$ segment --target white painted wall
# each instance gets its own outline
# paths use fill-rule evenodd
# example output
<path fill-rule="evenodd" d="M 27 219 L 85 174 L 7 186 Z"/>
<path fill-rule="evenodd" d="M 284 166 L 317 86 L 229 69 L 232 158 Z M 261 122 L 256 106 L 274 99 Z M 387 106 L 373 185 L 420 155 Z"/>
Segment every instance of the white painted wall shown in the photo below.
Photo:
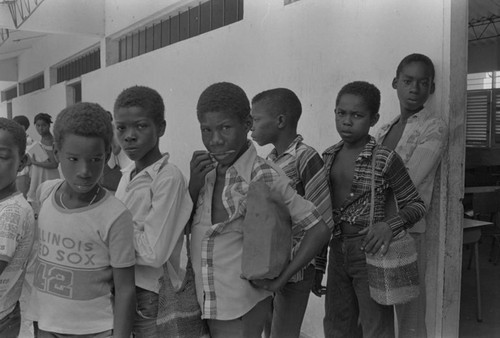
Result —
<path fill-rule="evenodd" d="M 250 98 L 262 90 L 280 86 L 289 87 L 297 93 L 302 100 L 304 111 L 298 128 L 308 143 L 321 151 L 339 140 L 335 128 L 332 114 L 336 94 L 343 84 L 355 80 L 367 80 L 378 86 L 382 93 L 381 123 L 389 120 L 398 113 L 397 97 L 390 84 L 399 60 L 407 54 L 418 51 L 429 55 L 435 62 L 437 70 L 437 91 L 430 105 L 440 107 L 439 74 L 443 55 L 440 35 L 434 34 L 443 30 L 443 8 L 446 1 L 420 0 L 416 2 L 392 0 L 383 1 L 303 0 L 283 7 L 283 1 L 269 0 L 246 0 L 243 21 L 216 30 L 127 61 L 84 75 L 82 81 L 84 100 L 99 102 L 108 109 L 112 109 L 113 102 L 120 91 L 128 86 L 138 84 L 150 86 L 158 90 L 164 97 L 167 111 L 167 132 L 161 143 L 163 149 L 171 152 L 173 158 L 186 173 L 191 151 L 202 147 L 195 115 L 196 101 L 202 90 L 213 82 L 230 81 L 242 86 Z M 44 38 L 19 58 L 19 78 L 26 79 L 97 42 L 99 38 L 71 35 L 59 35 Z M 106 30 L 109 34 L 125 29 L 125 23 L 154 16 L 154 12 L 180 6 L 178 1 L 164 1 L 163 6 L 157 1 L 151 0 L 150 6 L 138 6 L 137 1 L 108 0 L 106 4 Z M 56 114 L 65 104 L 65 92 L 58 85 L 28 97 L 19 97 L 13 101 L 14 116 L 21 111 L 28 115 L 40 111 Z"/>
<path fill-rule="evenodd" d="M 292 88 L 302 100 L 303 116 L 299 124 L 299 130 L 309 144 L 321 151 L 340 140 L 335 130 L 333 115 L 335 97 L 342 85 L 355 80 L 367 80 L 378 86 L 382 93 L 381 119 L 375 129 L 398 114 L 399 107 L 396 94 L 390 85 L 397 65 L 405 55 L 415 52 L 427 54 L 434 61 L 436 68 L 436 92 L 429 103 L 430 108 L 440 111 L 449 104 L 440 85 L 449 83 L 449 74 L 443 74 L 450 62 L 450 56 L 443 43 L 449 32 L 450 0 L 392 0 L 378 1 L 356 0 L 302 0 L 283 7 L 283 0 L 245 0 L 244 20 L 231 25 L 144 55 L 82 76 L 83 100 L 98 102 L 110 111 L 116 97 L 124 88 L 137 84 L 150 86 L 158 90 L 164 98 L 166 107 L 167 131 L 161 142 L 162 150 L 171 152 L 172 160 L 188 175 L 189 161 L 193 150 L 202 148 L 195 109 L 199 94 L 210 84 L 220 81 L 229 81 L 240 85 L 247 93 L 250 99 L 260 91 L 278 86 Z M 99 38 L 62 35 L 45 39 L 19 58 L 19 78 L 31 76 L 57 63 L 95 43 Z M 191 1 L 167 0 L 147 0 L 148 6 L 137 0 L 106 0 L 105 5 L 105 30 L 107 36 L 113 35 L 170 9 L 185 5 Z M 13 99 L 14 115 L 23 114 L 33 117 L 40 110 L 54 115 L 66 106 L 65 84 L 59 84 L 45 90 Z M 321 320 L 318 315 L 307 319 L 306 335 L 317 336 L 321 329 Z M 0 115 L 5 109 L 5 103 L 0 103 Z M 38 138 L 33 129 L 29 128 L 33 137 Z M 268 149 L 259 149 L 264 155 Z"/>

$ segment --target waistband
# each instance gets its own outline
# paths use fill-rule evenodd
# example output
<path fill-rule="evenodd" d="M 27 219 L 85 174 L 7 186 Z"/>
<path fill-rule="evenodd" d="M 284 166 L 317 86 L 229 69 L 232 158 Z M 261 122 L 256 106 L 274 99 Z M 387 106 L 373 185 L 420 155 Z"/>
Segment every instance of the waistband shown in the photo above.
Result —
<path fill-rule="evenodd" d="M 348 239 L 357 239 L 361 238 L 365 236 L 364 234 L 360 234 L 358 233 L 366 227 L 362 225 L 354 223 L 344 222 L 340 222 L 338 225 L 341 231 L 341 234 L 336 237 L 341 240 Z"/>

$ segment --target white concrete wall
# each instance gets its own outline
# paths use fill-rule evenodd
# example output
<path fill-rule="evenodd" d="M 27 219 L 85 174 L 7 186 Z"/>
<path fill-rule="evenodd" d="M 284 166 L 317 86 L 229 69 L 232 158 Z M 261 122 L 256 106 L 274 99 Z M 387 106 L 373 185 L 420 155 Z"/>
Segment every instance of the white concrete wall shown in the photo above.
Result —
<path fill-rule="evenodd" d="M 138 84 L 150 86 L 158 90 L 164 98 L 166 107 L 167 131 L 161 142 L 162 150 L 170 152 L 173 160 L 187 176 L 192 150 L 203 148 L 194 109 L 199 95 L 209 84 L 220 81 L 229 81 L 238 84 L 247 92 L 249 99 L 262 90 L 280 86 L 292 88 L 302 100 L 303 116 L 299 124 L 299 130 L 309 144 L 321 151 L 340 140 L 335 130 L 333 115 L 335 97 L 342 85 L 355 80 L 367 80 L 378 86 L 382 93 L 381 119 L 375 129 L 398 114 L 399 107 L 396 94 L 390 85 L 398 62 L 409 53 L 418 52 L 429 55 L 436 65 L 436 92 L 429 102 L 431 108 L 440 111 L 449 104 L 440 85 L 449 83 L 449 74 L 442 74 L 450 61 L 443 40 L 449 30 L 450 0 L 392 0 L 378 1 L 356 0 L 302 0 L 283 7 L 283 0 L 245 0 L 244 20 L 231 25 L 144 55 L 82 76 L 83 100 L 97 102 L 111 111 L 116 96 L 126 87 Z M 19 60 L 19 76 L 23 79 L 44 70 L 47 74 L 49 67 L 94 44 L 100 38 L 62 35 L 45 39 L 24 54 Z M 107 0 L 105 4 L 105 30 L 107 36 L 115 35 L 170 9 L 186 5 L 191 1 L 169 0 L 147 0 L 148 6 L 137 0 Z M 38 112 L 42 111 L 56 115 L 66 104 L 64 83 L 13 100 L 13 115 L 24 114 L 32 117 Z M 305 333 L 314 337 L 321 337 L 321 311 L 306 318 Z M 0 106 L 0 115 L 7 109 L 4 101 Z M 38 139 L 34 128 L 30 128 L 31 135 Z M 263 155 L 268 149 L 258 149 Z"/>
<path fill-rule="evenodd" d="M 281 0 L 246 0 L 243 21 L 233 24 L 124 62 L 82 76 L 83 99 L 98 102 L 110 110 L 115 98 L 122 89 L 135 84 L 148 85 L 158 90 L 164 96 L 167 112 L 167 134 L 162 140 L 162 149 L 168 150 L 185 173 L 192 150 L 202 147 L 195 115 L 197 97 L 205 87 L 217 81 L 231 81 L 241 86 L 250 98 L 262 90 L 280 86 L 290 87 L 302 100 L 304 113 L 298 128 L 308 142 L 320 151 L 339 140 L 335 128 L 332 114 L 335 96 L 342 85 L 354 80 L 367 80 L 378 86 L 382 92 L 381 124 L 398 113 L 397 97 L 390 85 L 397 64 L 406 54 L 418 51 L 429 55 L 435 62 L 437 70 L 437 90 L 431 105 L 440 107 L 439 74 L 443 55 L 440 35 L 434 34 L 443 30 L 443 11 L 446 1 L 427 0 L 411 1 L 388 0 L 384 1 L 304 0 L 285 6 Z M 23 79 L 38 73 L 97 42 L 99 38 L 71 35 L 60 35 L 43 39 L 19 58 L 19 77 Z M 162 4 L 151 0 L 150 6 L 138 6 L 136 1 L 123 1 L 111 0 L 106 2 L 106 30 L 109 34 L 126 29 L 125 24 L 134 25 L 134 20 L 140 21 L 168 8 L 178 7 L 187 1 L 167 1 Z M 41 110 L 55 114 L 65 105 L 65 92 L 58 85 L 28 97 L 19 97 L 13 101 L 14 116 L 22 112 L 29 115 Z"/>

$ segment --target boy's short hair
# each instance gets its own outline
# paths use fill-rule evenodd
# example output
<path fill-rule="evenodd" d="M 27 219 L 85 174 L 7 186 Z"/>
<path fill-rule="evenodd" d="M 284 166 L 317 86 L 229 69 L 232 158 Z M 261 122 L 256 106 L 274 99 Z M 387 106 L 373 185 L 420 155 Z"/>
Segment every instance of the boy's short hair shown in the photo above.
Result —
<path fill-rule="evenodd" d="M 147 111 L 153 120 L 154 121 L 159 124 L 165 120 L 165 109 L 164 102 L 160 94 L 155 90 L 149 87 L 143 86 L 133 86 L 124 90 L 120 93 L 115 101 L 114 107 L 114 111 L 120 108 L 139 107 Z"/>
<path fill-rule="evenodd" d="M 29 120 L 26 116 L 22 115 L 18 115 L 14 117 L 13 116 L 13 120 L 18 123 L 25 128 L 26 131 L 29 128 L 30 124 Z"/>
<path fill-rule="evenodd" d="M 52 124 L 52 118 L 49 114 L 43 113 L 38 113 L 34 118 L 34 123 L 37 124 L 35 123 L 39 120 L 45 121 L 48 125 Z"/>
<path fill-rule="evenodd" d="M 417 53 L 413 53 L 413 54 L 408 55 L 402 59 L 397 68 L 396 73 L 396 77 L 398 77 L 402 71 L 405 66 L 414 62 L 420 62 L 426 65 L 429 69 L 431 73 L 431 78 L 434 82 L 435 72 L 435 70 L 434 65 L 431 59 L 425 55 Z"/>
<path fill-rule="evenodd" d="M 349 94 L 359 96 L 363 99 L 369 111 L 374 115 L 378 114 L 380 106 L 381 97 L 379 89 L 374 85 L 370 83 L 363 81 L 355 81 L 344 85 L 339 92 L 336 99 L 336 105 L 338 106 L 340 99 L 342 95 Z"/>
<path fill-rule="evenodd" d="M 266 90 L 256 95 L 252 100 L 252 105 L 259 102 L 266 100 L 269 102 L 274 112 L 278 114 L 286 114 L 290 117 L 292 121 L 296 126 L 301 116 L 302 108 L 301 103 L 299 99 L 295 93 L 291 90 L 286 88 L 276 88 L 274 89 Z"/>
<path fill-rule="evenodd" d="M 12 136 L 16 145 L 18 146 L 18 151 L 20 156 L 24 156 L 26 149 L 26 133 L 22 126 L 18 123 L 13 120 L 8 119 L 0 117 L 0 128 L 10 133 Z"/>
<path fill-rule="evenodd" d="M 223 82 L 210 85 L 202 92 L 197 103 L 197 115 L 199 119 L 202 114 L 212 112 L 229 112 L 236 115 L 242 122 L 250 115 L 250 103 L 243 89 L 233 83 Z"/>
<path fill-rule="evenodd" d="M 64 139 L 67 134 L 72 134 L 87 137 L 99 137 L 104 141 L 106 152 L 109 153 L 111 149 L 111 144 L 113 136 L 113 128 L 105 110 L 98 103 L 80 102 L 63 109 L 57 116 L 54 126 L 54 141 L 57 147 L 61 149 Z"/>

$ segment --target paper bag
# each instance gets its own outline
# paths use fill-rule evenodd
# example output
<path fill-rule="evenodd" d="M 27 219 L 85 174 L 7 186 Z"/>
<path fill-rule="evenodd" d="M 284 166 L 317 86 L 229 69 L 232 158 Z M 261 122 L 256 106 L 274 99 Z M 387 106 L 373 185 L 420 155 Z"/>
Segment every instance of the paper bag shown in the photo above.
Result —
<path fill-rule="evenodd" d="M 242 276 L 247 279 L 273 279 L 279 276 L 289 262 L 292 248 L 292 240 L 291 219 L 288 211 L 282 199 L 281 195 L 276 192 L 272 192 L 267 184 L 260 182 L 252 182 L 249 187 L 247 198 L 247 209 L 243 224 Z"/>

